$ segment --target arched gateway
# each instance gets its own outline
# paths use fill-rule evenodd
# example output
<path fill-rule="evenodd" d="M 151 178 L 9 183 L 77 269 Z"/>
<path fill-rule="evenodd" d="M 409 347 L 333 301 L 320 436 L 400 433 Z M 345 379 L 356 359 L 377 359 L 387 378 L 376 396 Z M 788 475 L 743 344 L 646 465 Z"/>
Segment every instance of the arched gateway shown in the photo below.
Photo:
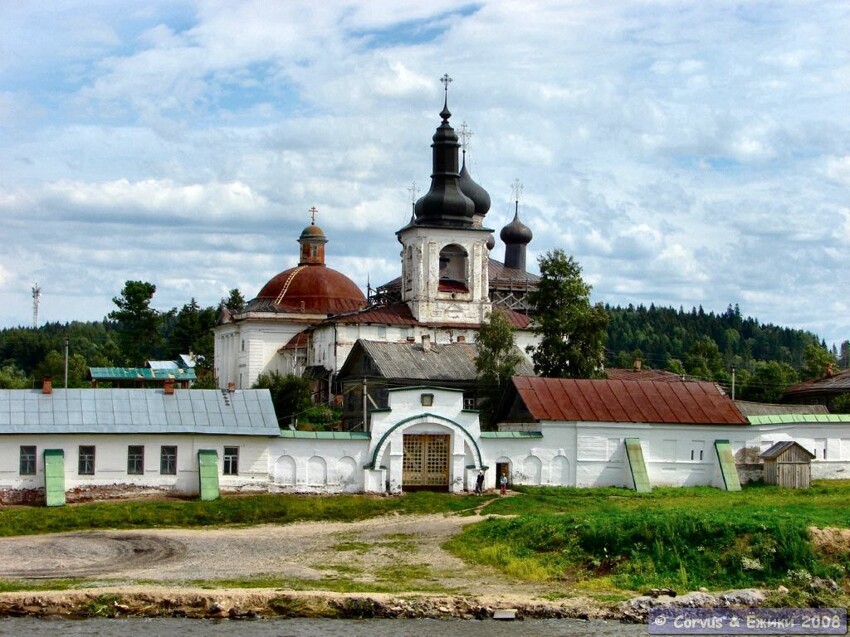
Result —
<path fill-rule="evenodd" d="M 469 488 L 476 472 L 483 467 L 482 455 L 478 444 L 479 430 L 477 413 L 462 409 L 463 395 L 460 391 L 430 388 L 406 388 L 391 391 L 390 409 L 372 415 L 372 441 L 366 479 L 367 490 L 396 492 L 421 489 L 451 491 L 459 491 Z M 429 411 L 422 413 L 423 406 L 429 407 Z"/>

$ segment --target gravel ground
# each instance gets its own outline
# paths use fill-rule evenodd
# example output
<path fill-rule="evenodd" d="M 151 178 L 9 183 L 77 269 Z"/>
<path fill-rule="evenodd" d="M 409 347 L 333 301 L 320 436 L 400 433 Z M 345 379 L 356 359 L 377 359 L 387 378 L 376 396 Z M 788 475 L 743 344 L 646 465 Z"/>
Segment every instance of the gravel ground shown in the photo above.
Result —
<path fill-rule="evenodd" d="M 36 579 L 87 578 L 108 584 L 114 582 L 131 584 L 156 582 L 174 585 L 197 580 L 246 579 L 265 576 L 303 580 L 343 578 L 361 582 L 390 581 L 394 571 L 414 590 L 444 590 L 463 595 L 491 595 L 514 594 L 533 597 L 551 592 L 551 586 L 508 581 L 492 568 L 469 566 L 440 547 L 467 524 L 482 520 L 478 516 L 439 515 L 419 516 L 391 516 L 352 523 L 317 522 L 203 530 L 157 529 L 138 531 L 97 531 L 0 539 L 0 579 Z"/>
<path fill-rule="evenodd" d="M 469 616 L 472 603 L 481 608 L 517 607 L 540 616 L 611 617 L 611 611 L 584 597 L 566 598 L 557 585 L 513 581 L 491 568 L 467 565 L 440 546 L 467 524 L 480 521 L 482 517 L 449 515 L 404 516 L 396 515 L 350 523 L 318 522 L 200 530 L 158 529 L 139 531 L 100 531 L 0 538 L 0 580 L 25 580 L 85 578 L 82 590 L 0 593 L 0 614 L 67 614 L 70 609 L 83 607 L 102 594 L 115 594 L 139 607 L 149 603 L 156 608 L 206 609 L 203 616 L 216 616 L 210 609 L 255 606 L 262 613 L 263 605 L 289 590 L 288 586 L 272 589 L 198 588 L 218 580 L 247 580 L 269 576 L 297 582 L 295 596 L 334 599 L 338 605 L 358 597 L 379 600 L 394 612 L 416 616 Z M 376 581 L 383 587 L 399 583 L 398 592 L 358 594 L 326 592 L 319 583 L 313 591 L 310 580 L 335 579 L 367 584 Z M 427 610 L 405 609 L 412 599 L 420 599 Z"/>

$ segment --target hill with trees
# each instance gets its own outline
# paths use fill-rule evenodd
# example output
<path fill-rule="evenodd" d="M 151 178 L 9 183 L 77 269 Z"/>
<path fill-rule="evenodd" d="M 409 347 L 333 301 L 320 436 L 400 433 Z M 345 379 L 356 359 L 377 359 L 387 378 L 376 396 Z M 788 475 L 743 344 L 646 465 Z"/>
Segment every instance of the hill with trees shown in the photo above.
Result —
<path fill-rule="evenodd" d="M 644 367 L 667 370 L 721 383 L 731 388 L 734 369 L 737 398 L 756 401 L 773 402 L 778 400 L 787 386 L 805 380 L 822 377 L 830 365 L 835 369 L 850 366 L 850 341 L 844 341 L 840 349 L 828 349 L 825 343 L 811 332 L 761 323 L 756 319 L 742 316 L 739 307 L 730 305 L 724 313 L 705 312 L 701 306 L 690 310 L 630 305 L 626 308 L 606 306 L 609 319 L 606 346 L 607 366 L 631 368 L 635 360 L 641 360 Z"/>

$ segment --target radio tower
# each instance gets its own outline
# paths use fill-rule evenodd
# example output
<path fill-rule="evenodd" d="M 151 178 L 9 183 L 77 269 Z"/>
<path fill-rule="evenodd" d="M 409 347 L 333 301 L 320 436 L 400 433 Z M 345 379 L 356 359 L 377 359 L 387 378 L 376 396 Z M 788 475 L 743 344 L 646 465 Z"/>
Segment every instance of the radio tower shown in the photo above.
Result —
<path fill-rule="evenodd" d="M 32 287 L 33 307 L 33 324 L 35 329 L 39 328 L 38 327 L 38 312 L 39 304 L 41 293 L 41 289 L 37 283 Z"/>

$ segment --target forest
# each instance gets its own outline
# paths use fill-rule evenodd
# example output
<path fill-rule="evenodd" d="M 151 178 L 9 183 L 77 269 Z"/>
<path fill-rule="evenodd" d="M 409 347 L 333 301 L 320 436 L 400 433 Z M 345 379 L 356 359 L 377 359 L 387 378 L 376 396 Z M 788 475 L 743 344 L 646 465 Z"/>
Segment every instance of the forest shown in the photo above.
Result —
<path fill-rule="evenodd" d="M 845 340 L 839 348 L 830 348 L 812 332 L 759 323 L 758 319 L 742 316 L 737 304 L 720 313 L 706 312 L 702 307 L 690 309 L 630 305 L 626 307 L 604 306 L 608 316 L 606 351 L 606 367 L 631 368 L 638 359 L 644 368 L 668 370 L 691 377 L 715 381 L 731 389 L 734 375 L 737 398 L 767 402 L 778 402 L 785 388 L 800 381 L 823 376 L 830 367 L 836 371 L 850 366 L 850 341 Z M 49 323 L 39 326 L 0 329 L 0 388 L 35 387 L 45 375 L 64 383 L 66 344 L 68 355 L 68 387 L 88 387 L 88 367 L 143 366 L 147 360 L 173 360 L 180 354 L 197 354 L 198 387 L 214 387 L 212 330 L 222 309 L 239 310 L 245 305 L 241 293 L 236 288 L 216 306 L 202 307 L 192 298 L 182 307 L 160 312 L 150 306 L 156 290 L 153 284 L 130 280 L 113 300 L 117 308 L 101 321 Z"/>

